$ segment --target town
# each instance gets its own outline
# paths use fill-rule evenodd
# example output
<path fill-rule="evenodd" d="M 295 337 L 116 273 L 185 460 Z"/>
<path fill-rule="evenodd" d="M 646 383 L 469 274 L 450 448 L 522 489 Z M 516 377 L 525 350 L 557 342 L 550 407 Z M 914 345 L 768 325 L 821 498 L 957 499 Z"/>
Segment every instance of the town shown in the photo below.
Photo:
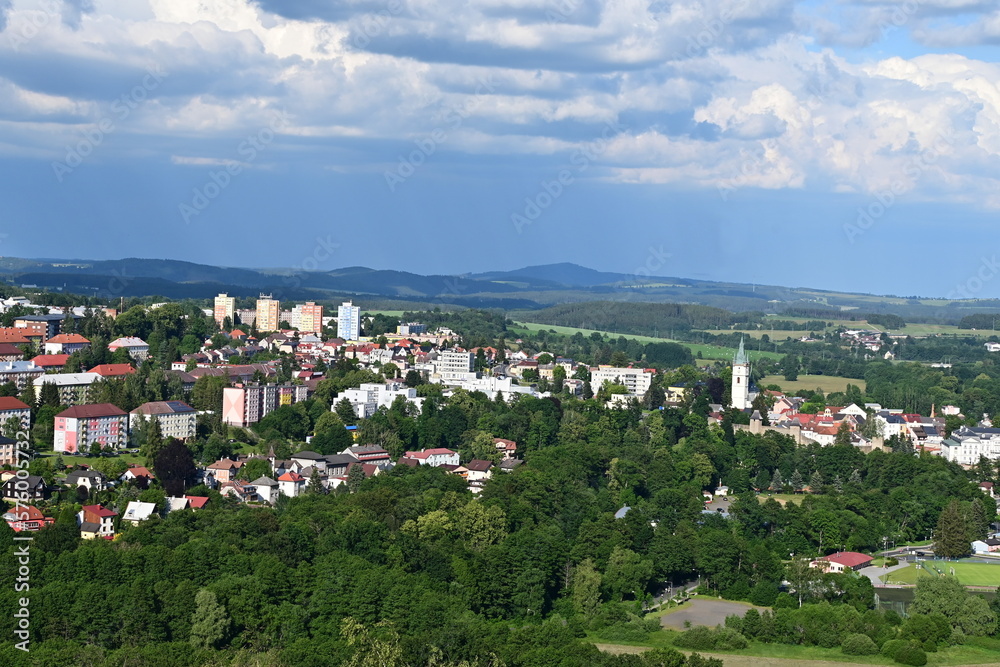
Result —
<path fill-rule="evenodd" d="M 393 314 L 366 312 L 349 300 L 335 307 L 313 302 L 285 304 L 267 294 L 247 300 L 220 294 L 209 305 L 192 301 L 109 305 L 39 305 L 25 295 L 3 298 L 0 334 L 0 478 L 8 528 L 41 544 L 87 540 L 140 544 L 186 513 L 293 512 L 320 498 L 372 498 L 414 476 L 466 500 L 436 499 L 427 509 L 393 521 L 400 537 L 433 541 L 456 531 L 473 551 L 503 542 L 536 478 L 555 474 L 551 466 L 563 455 L 590 456 L 592 512 L 574 531 L 629 535 L 565 562 L 574 612 L 605 639 L 649 636 L 649 626 L 633 609 L 617 621 L 598 621 L 600 610 L 632 602 L 646 612 L 684 604 L 695 591 L 780 609 L 785 599 L 827 604 L 857 599 L 858 609 L 872 608 L 876 589 L 912 590 L 920 556 L 980 559 L 972 564 L 1000 583 L 1000 526 L 996 522 L 1000 435 L 987 414 L 965 415 L 956 404 L 933 405 L 926 415 L 869 401 L 856 386 L 840 393 L 786 392 L 762 382 L 753 351 L 742 336 L 729 361 L 700 362 L 676 342 L 636 347 L 626 339 L 595 335 L 588 339 L 515 330 L 502 314 L 472 311 Z M 786 565 L 768 548 L 758 553 L 711 554 L 706 536 L 741 523 L 747 537 L 786 554 Z M 487 613 L 522 615 L 527 608 L 558 608 L 559 586 L 554 579 L 534 594 Z M 883 338 L 859 328 L 839 333 L 846 346 L 860 346 L 886 364 Z M 886 492 L 900 504 L 842 511 L 841 502 Z M 585 601 L 576 600 L 588 577 L 609 581 Z M 996 630 L 996 609 L 978 612 L 985 636 Z M 918 487 L 928 474 L 949 480 L 949 491 Z M 714 635 L 689 647 L 709 651 L 725 644 Z M 808 512 L 807 529 L 792 528 L 795 512 Z M 885 467 L 909 470 L 904 480 L 885 476 Z M 700 555 L 680 556 L 697 541 Z"/>

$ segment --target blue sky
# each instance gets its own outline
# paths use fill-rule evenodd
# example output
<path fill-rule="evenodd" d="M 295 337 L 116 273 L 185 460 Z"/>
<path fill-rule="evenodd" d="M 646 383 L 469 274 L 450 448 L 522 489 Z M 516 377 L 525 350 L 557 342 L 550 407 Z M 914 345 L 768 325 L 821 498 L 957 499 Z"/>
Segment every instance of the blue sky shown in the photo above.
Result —
<path fill-rule="evenodd" d="M 222 265 L 264 267 L 315 265 L 319 270 L 358 265 L 432 273 L 461 273 L 564 261 L 627 274 L 654 265 L 664 275 L 910 295 L 1000 297 L 994 228 L 1000 206 L 1000 65 L 1000 8 L 980 0 L 680 0 L 485 0 L 359 0 L 348 2 L 137 0 L 0 0 L 0 195 L 3 205 L 0 253 L 13 256 L 86 258 L 165 257 Z"/>

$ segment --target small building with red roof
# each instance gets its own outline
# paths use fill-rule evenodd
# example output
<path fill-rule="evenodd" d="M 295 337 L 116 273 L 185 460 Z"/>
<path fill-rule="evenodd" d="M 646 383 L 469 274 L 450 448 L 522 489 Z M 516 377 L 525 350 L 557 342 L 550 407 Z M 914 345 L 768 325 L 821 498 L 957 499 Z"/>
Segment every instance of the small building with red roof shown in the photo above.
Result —
<path fill-rule="evenodd" d="M 848 570 L 857 570 L 869 566 L 873 560 L 873 557 L 857 552 L 840 552 L 830 555 L 818 558 L 810 562 L 810 567 L 821 569 L 826 572 L 835 573 L 842 573 Z"/>
<path fill-rule="evenodd" d="M 3 515 L 3 518 L 15 532 L 20 532 L 25 531 L 32 532 L 37 531 L 46 526 L 54 523 L 54 519 L 50 517 L 45 517 L 39 509 L 30 505 L 18 505 Z"/>
<path fill-rule="evenodd" d="M 96 366 L 88 371 L 102 376 L 106 378 L 121 378 L 135 373 L 136 371 L 132 365 L 127 363 L 120 363 L 118 364 L 103 364 Z"/>
<path fill-rule="evenodd" d="M 7 361 L 17 361 L 22 359 L 24 353 L 22 349 L 10 343 L 0 343 L 0 362 Z"/>
<path fill-rule="evenodd" d="M 81 531 L 81 538 L 86 539 L 102 538 L 110 540 L 114 538 L 114 517 L 118 516 L 117 513 L 98 504 L 83 506 L 81 510 L 77 515 L 77 521 Z"/>
<path fill-rule="evenodd" d="M 406 451 L 405 456 L 416 460 L 422 465 L 429 465 L 433 467 L 443 465 L 459 465 L 459 456 L 457 452 L 446 448 L 433 448 L 416 451 Z"/>
<path fill-rule="evenodd" d="M 278 489 L 280 494 L 290 497 L 295 497 L 301 494 L 306 482 L 306 478 L 299 474 L 293 471 L 288 471 L 278 477 Z"/>
<path fill-rule="evenodd" d="M 90 341 L 81 335 L 76 333 L 69 333 L 65 334 L 59 334 L 50 338 L 44 343 L 44 352 L 49 355 L 68 354 L 91 347 L 90 346 Z"/>
<path fill-rule="evenodd" d="M 55 370 L 61 370 L 67 363 L 71 355 L 67 354 L 44 354 L 38 355 L 31 359 L 32 363 L 42 368 L 46 371 Z"/>

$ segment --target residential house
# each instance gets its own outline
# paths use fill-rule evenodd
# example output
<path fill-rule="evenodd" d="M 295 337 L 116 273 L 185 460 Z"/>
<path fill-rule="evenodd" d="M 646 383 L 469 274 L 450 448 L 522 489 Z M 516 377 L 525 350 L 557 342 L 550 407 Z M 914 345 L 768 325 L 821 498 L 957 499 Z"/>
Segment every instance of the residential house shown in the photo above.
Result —
<path fill-rule="evenodd" d="M 221 484 L 231 482 L 235 480 L 237 472 L 245 464 L 241 461 L 235 461 L 228 459 L 221 459 L 206 467 L 206 472 L 207 476 L 216 482 Z"/>
<path fill-rule="evenodd" d="M 189 502 L 191 509 L 200 509 L 204 508 L 207 504 L 209 499 L 208 497 L 196 496 L 185 495 L 185 497 Z"/>
<path fill-rule="evenodd" d="M 16 500 L 22 502 L 26 502 L 43 500 L 49 497 L 48 489 L 42 477 L 34 475 L 29 475 L 25 477 L 19 477 L 15 475 L 11 477 L 4 483 L 0 489 L 5 500 Z"/>
<path fill-rule="evenodd" d="M 256 487 L 259 498 L 261 501 L 274 504 L 279 494 L 279 482 L 266 476 L 263 476 L 250 483 Z"/>
<path fill-rule="evenodd" d="M 256 487 L 247 482 L 233 481 L 228 481 L 220 483 L 219 488 L 220 495 L 229 496 L 234 498 L 241 502 L 256 502 L 259 498 Z"/>
<path fill-rule="evenodd" d="M 122 516 L 122 520 L 130 523 L 136 525 L 150 518 L 155 513 L 156 509 L 155 503 L 142 502 L 138 501 L 130 501 L 127 506 L 125 512 Z"/>
<path fill-rule="evenodd" d="M 137 362 L 145 361 L 149 355 L 149 347 L 147 343 L 141 339 L 136 337 L 121 337 L 108 344 L 108 350 L 112 353 L 122 348 L 126 349 L 130 357 Z"/>
<path fill-rule="evenodd" d="M 357 458 L 349 454 L 335 454 L 324 457 L 325 461 L 326 471 L 329 476 L 338 477 L 346 475 L 350 464 L 358 462 Z"/>
<path fill-rule="evenodd" d="M 125 482 L 135 481 L 140 483 L 144 482 L 147 484 L 155 478 L 154 474 L 145 467 L 137 465 L 132 465 L 119 477 L 120 481 Z"/>
<path fill-rule="evenodd" d="M 52 355 L 60 355 L 64 354 L 69 355 L 73 353 L 90 347 L 91 343 L 89 340 L 77 333 L 70 333 L 68 334 L 60 334 L 50 338 L 44 343 L 44 348 L 45 354 Z"/>
<path fill-rule="evenodd" d="M 81 531 L 81 538 L 86 539 L 102 538 L 107 539 L 113 539 L 115 533 L 114 524 L 114 517 L 119 515 L 115 512 L 98 504 L 85 506 L 77 513 L 77 521 Z"/>
<path fill-rule="evenodd" d="M 419 461 L 423 465 L 429 465 L 433 467 L 444 465 L 459 465 L 459 457 L 458 453 L 446 448 L 433 448 L 416 451 L 406 451 L 405 456 Z"/>
<path fill-rule="evenodd" d="M 306 478 L 296 472 L 288 471 L 277 478 L 278 486 L 278 490 L 280 494 L 290 497 L 296 497 L 302 493 L 306 483 Z"/>
<path fill-rule="evenodd" d="M 108 488 L 107 480 L 103 473 L 95 470 L 74 470 L 65 477 L 64 484 L 71 489 L 76 489 L 82 486 L 86 488 L 89 492 L 102 491 Z"/>
<path fill-rule="evenodd" d="M 464 465 L 467 470 L 466 478 L 468 482 L 469 488 L 472 493 L 477 493 L 481 492 L 487 480 L 491 479 L 493 464 L 490 460 L 473 460 Z"/>
<path fill-rule="evenodd" d="M 49 517 L 45 517 L 39 509 L 30 505 L 17 505 L 7 512 L 2 517 L 15 532 L 35 532 L 55 522 L 55 520 Z"/>
<path fill-rule="evenodd" d="M 511 472 L 523 464 L 523 460 L 518 459 L 506 459 L 500 462 L 499 469 L 504 472 Z"/>
<path fill-rule="evenodd" d="M 95 445 L 99 445 L 102 450 L 117 450 L 126 447 L 128 439 L 128 422 L 126 413 L 110 403 L 77 405 L 58 413 L 55 417 L 54 451 L 64 453 L 90 452 Z"/>
<path fill-rule="evenodd" d="M 501 454 L 501 459 L 506 460 L 513 459 L 516 455 L 517 443 L 511 440 L 500 438 L 494 438 L 494 444 L 496 448 Z"/>
<path fill-rule="evenodd" d="M 318 472 L 325 473 L 327 466 L 326 457 L 315 452 L 304 450 L 292 455 L 291 459 L 297 463 L 303 468 L 311 466 L 317 468 Z"/>
<path fill-rule="evenodd" d="M 147 420 L 156 419 L 159 423 L 163 438 L 175 438 L 185 441 L 195 437 L 197 411 L 183 401 L 158 401 L 145 403 L 130 412 L 130 425 L 134 436 L 136 432 L 136 428 L 140 420 Z"/>

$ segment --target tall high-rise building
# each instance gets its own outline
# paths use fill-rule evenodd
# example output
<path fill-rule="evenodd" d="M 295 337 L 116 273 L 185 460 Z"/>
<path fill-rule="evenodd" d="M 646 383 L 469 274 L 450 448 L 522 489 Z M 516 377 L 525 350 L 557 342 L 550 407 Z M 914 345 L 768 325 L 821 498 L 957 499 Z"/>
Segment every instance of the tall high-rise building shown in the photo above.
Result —
<path fill-rule="evenodd" d="M 358 340 L 360 336 L 360 307 L 353 306 L 352 301 L 347 301 L 338 307 L 338 337 L 347 340 Z"/>
<path fill-rule="evenodd" d="M 222 293 L 215 298 L 214 305 L 214 318 L 218 325 L 221 327 L 226 317 L 230 318 L 230 323 L 235 323 L 235 297 L 229 297 L 226 293 Z"/>
<path fill-rule="evenodd" d="M 279 330 L 280 314 L 280 304 L 278 300 L 272 299 L 271 295 L 267 295 L 261 294 L 257 302 L 256 328 L 261 332 L 271 332 Z"/>
<path fill-rule="evenodd" d="M 322 333 L 322 323 L 324 312 L 324 307 L 313 302 L 306 302 L 306 303 L 295 307 L 294 311 L 298 316 L 298 323 L 297 327 L 300 332 L 306 332 L 318 334 Z"/>

